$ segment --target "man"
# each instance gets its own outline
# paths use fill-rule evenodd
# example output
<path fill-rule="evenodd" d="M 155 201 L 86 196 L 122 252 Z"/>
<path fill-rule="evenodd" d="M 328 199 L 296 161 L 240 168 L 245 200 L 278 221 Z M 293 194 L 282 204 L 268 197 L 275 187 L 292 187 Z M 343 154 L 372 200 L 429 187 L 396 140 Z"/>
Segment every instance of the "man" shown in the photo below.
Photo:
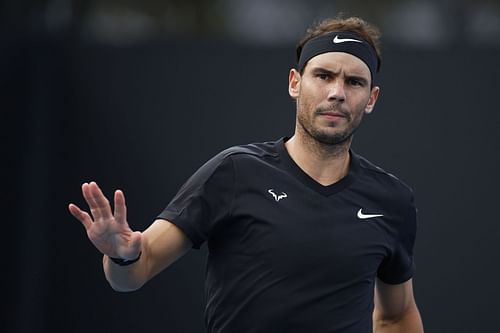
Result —
<path fill-rule="evenodd" d="M 326 20 L 310 30 L 297 48 L 297 67 L 289 72 L 289 94 L 296 102 L 296 124 L 294 136 L 277 141 L 234 147 L 220 153 L 199 169 L 184 185 L 154 223 L 143 232 L 132 231 L 127 223 L 124 194 L 118 190 L 114 197 L 114 211 L 96 183 L 83 184 L 82 191 L 91 211 L 91 216 L 71 203 L 68 210 L 85 226 L 89 239 L 104 254 L 103 263 L 106 278 L 114 289 L 120 291 L 135 290 L 188 251 L 208 241 L 206 324 L 209 332 L 406 332 L 424 332 L 412 289 L 413 255 L 416 221 L 412 192 L 405 184 L 350 150 L 353 135 L 365 114 L 373 111 L 380 89 L 373 84 L 380 65 L 377 30 L 358 18 Z"/>

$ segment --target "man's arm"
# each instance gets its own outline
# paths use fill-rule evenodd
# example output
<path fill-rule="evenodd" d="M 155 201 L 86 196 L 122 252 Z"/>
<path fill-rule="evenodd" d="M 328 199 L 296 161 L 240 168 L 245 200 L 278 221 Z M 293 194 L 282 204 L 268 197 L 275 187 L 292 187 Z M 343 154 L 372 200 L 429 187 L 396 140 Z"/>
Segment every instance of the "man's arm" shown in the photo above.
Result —
<path fill-rule="evenodd" d="M 103 256 L 103 267 L 106 278 L 114 290 L 119 291 L 130 291 L 137 290 L 153 277 L 174 262 L 191 249 L 192 243 L 179 228 L 170 222 L 165 220 L 157 220 L 142 233 L 142 240 L 140 260 L 130 265 L 124 266 L 120 266 L 116 264 L 106 255 Z"/>
<path fill-rule="evenodd" d="M 401 284 L 395 285 L 387 284 L 378 279 L 376 283 L 375 294 L 375 307 L 373 315 L 374 333 L 424 333 L 422 321 L 414 299 L 413 288 L 411 279 Z"/>
<path fill-rule="evenodd" d="M 191 242 L 180 229 L 173 224 L 165 220 L 157 220 L 148 228 L 144 232 L 132 231 L 129 226 L 126 217 L 125 197 L 121 191 L 116 191 L 114 198 L 114 213 L 109 202 L 95 182 L 91 183 L 82 185 L 82 193 L 90 209 L 90 214 L 82 210 L 74 204 L 70 204 L 68 208 L 72 215 L 84 225 L 89 239 L 100 252 L 104 254 L 103 265 L 106 278 L 112 287 L 118 291 L 131 291 L 139 288 L 150 279 L 188 251 L 192 246 Z M 113 262 L 109 257 L 132 260 L 141 256 L 139 260 L 126 266 L 121 266 Z"/>

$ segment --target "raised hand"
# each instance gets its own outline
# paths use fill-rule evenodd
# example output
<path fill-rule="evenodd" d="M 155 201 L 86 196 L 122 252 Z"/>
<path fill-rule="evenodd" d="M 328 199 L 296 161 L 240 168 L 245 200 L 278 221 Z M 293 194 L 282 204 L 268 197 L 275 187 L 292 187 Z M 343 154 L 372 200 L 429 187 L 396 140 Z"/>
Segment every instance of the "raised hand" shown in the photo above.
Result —
<path fill-rule="evenodd" d="M 83 224 L 87 232 L 88 237 L 98 250 L 104 254 L 111 257 L 132 260 L 138 257 L 141 249 L 142 232 L 132 232 L 127 222 L 125 199 L 123 192 L 119 190 L 115 191 L 114 198 L 114 215 L 109 202 L 95 182 L 82 184 L 82 193 L 90 209 L 90 214 L 82 210 L 74 204 L 69 204 L 68 208 L 71 214 Z"/>

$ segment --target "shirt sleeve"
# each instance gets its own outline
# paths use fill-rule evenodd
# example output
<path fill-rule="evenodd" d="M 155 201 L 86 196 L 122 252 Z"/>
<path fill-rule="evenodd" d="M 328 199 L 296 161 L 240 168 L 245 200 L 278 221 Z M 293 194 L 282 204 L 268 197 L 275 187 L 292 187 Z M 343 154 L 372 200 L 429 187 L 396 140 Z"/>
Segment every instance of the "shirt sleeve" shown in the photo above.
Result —
<path fill-rule="evenodd" d="M 211 230 L 215 224 L 229 214 L 233 197 L 234 187 L 234 169 L 231 157 L 226 154 L 220 153 L 206 163 L 192 175 L 180 189 L 176 195 L 158 217 L 158 218 L 167 220 L 179 227 L 193 243 L 193 248 L 197 249 L 208 239 Z"/>
<path fill-rule="evenodd" d="M 395 234 L 395 239 L 392 250 L 389 256 L 384 259 L 378 270 L 378 278 L 382 280 L 384 283 L 393 284 L 398 284 L 408 281 L 413 275 L 415 270 L 414 257 L 413 253 L 416 234 L 417 220 L 415 203 L 412 194 L 409 205 L 407 204 L 406 214 L 403 214 L 403 218 Z"/>

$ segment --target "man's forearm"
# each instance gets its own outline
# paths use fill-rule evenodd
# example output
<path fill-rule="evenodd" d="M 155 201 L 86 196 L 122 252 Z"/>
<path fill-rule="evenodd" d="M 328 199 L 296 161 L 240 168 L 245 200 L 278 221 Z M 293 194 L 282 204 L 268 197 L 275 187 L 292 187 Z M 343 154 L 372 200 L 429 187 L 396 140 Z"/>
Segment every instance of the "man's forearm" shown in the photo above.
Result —
<path fill-rule="evenodd" d="M 402 317 L 390 319 L 386 318 L 381 318 L 376 315 L 374 317 L 374 333 L 423 333 L 424 331 L 422 321 L 418 310 L 416 307 L 407 311 Z"/>
<path fill-rule="evenodd" d="M 120 266 L 114 263 L 105 255 L 103 259 L 103 265 L 106 278 L 114 290 L 123 292 L 136 290 L 141 287 L 154 276 L 174 262 L 192 248 L 192 243 L 178 227 L 168 221 L 162 220 L 156 220 L 153 224 L 144 231 L 142 236 L 141 255 L 138 261 L 126 266 Z"/>
<path fill-rule="evenodd" d="M 103 267 L 106 278 L 114 290 L 122 292 L 134 291 L 140 288 L 146 282 L 145 278 L 144 267 L 145 263 L 143 262 L 145 258 L 144 254 L 139 261 L 127 266 L 119 266 L 111 261 L 108 256 L 103 256 Z"/>

